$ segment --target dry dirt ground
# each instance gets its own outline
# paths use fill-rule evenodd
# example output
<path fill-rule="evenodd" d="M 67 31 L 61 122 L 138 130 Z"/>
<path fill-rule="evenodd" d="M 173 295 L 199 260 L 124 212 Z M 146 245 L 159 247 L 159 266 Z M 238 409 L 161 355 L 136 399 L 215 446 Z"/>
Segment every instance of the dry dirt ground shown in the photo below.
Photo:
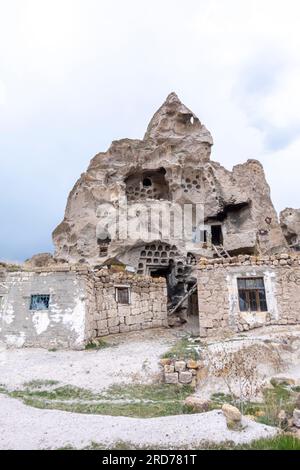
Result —
<path fill-rule="evenodd" d="M 135 445 L 168 447 L 173 446 L 191 446 L 204 441 L 218 443 L 228 440 L 238 443 L 245 443 L 255 439 L 274 435 L 277 430 L 244 418 L 244 431 L 236 432 L 227 430 L 225 420 L 221 412 L 216 410 L 206 413 L 144 419 L 73 413 L 55 410 L 46 410 L 33 408 L 3 394 L 0 398 L 0 449 L 34 449 L 57 448 L 69 445 L 79 448 L 89 445 L 93 441 L 111 445 L 119 441 L 129 441 Z M 112 336 L 108 340 L 111 346 L 103 349 L 80 351 L 49 351 L 41 349 L 21 349 L 17 350 L 0 348 L 0 383 L 10 390 L 14 390 L 31 380 L 56 380 L 63 384 L 81 387 L 98 392 L 114 384 L 145 383 L 156 381 L 159 375 L 158 358 L 183 336 L 184 331 L 156 329 L 143 332 Z M 242 336 L 237 336 L 221 344 L 228 348 L 238 348 L 248 343 L 266 344 L 271 343 L 280 348 L 286 366 L 277 375 L 293 376 L 298 380 L 300 376 L 300 328 L 292 327 L 255 331 Z M 209 395 L 216 388 L 219 392 L 222 385 L 206 382 L 197 393 L 203 396 Z M 218 354 L 219 340 L 208 340 L 208 348 Z M 264 377 L 274 375 L 273 367 L 264 369 Z"/>
<path fill-rule="evenodd" d="M 77 386 L 97 391 L 103 390 L 113 384 L 126 383 L 137 381 L 145 383 L 153 380 L 159 371 L 158 358 L 178 339 L 171 330 L 155 329 L 146 331 L 112 336 L 107 340 L 111 346 L 103 349 L 96 350 L 72 351 L 68 350 L 52 352 L 44 349 L 27 348 L 6 350 L 3 346 L 0 352 L 0 383 L 11 389 L 14 389 L 31 380 L 57 380 L 63 384 Z"/>

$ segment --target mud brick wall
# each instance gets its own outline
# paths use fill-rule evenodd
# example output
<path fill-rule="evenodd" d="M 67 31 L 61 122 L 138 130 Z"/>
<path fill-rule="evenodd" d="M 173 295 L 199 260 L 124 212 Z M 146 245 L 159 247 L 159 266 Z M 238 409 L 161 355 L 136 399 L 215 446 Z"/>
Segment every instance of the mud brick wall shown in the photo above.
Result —
<path fill-rule="evenodd" d="M 201 259 L 198 266 L 198 295 L 200 330 L 200 336 L 205 337 L 217 334 L 225 335 L 233 331 L 245 331 L 265 325 L 272 325 L 295 324 L 300 323 L 300 256 L 296 254 L 281 254 L 279 255 L 258 257 L 247 255 L 242 255 L 228 259 Z M 268 312 L 241 312 L 239 308 L 237 281 L 238 277 L 263 277 L 265 286 L 266 297 Z"/>
<path fill-rule="evenodd" d="M 166 282 L 164 278 L 153 278 L 149 276 L 143 276 L 130 274 L 126 272 L 118 273 L 110 273 L 104 269 L 93 272 L 94 282 L 94 308 L 90 308 L 88 318 L 88 335 L 92 338 L 112 334 L 166 326 L 168 325 L 167 316 L 167 293 Z M 129 288 L 130 304 L 124 304 L 118 303 L 116 299 L 116 287 L 124 286 Z M 89 304 L 93 304 L 92 297 Z"/>

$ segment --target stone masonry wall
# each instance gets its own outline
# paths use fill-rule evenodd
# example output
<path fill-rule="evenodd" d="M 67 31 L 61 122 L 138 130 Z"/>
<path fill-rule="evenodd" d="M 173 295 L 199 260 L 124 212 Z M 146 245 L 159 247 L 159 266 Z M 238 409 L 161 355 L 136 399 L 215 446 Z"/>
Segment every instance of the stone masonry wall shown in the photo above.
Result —
<path fill-rule="evenodd" d="M 9 272 L 4 270 L 0 271 L 0 340 L 9 346 L 16 347 L 76 348 L 83 348 L 87 340 L 86 333 L 86 324 L 87 272 L 65 265 L 51 269 L 43 268 L 26 271 Z M 50 295 L 49 308 L 44 310 L 30 310 L 31 295 Z"/>
<path fill-rule="evenodd" d="M 198 295 L 200 330 L 200 336 L 205 337 L 220 334 L 224 335 L 233 331 L 245 331 L 265 325 L 282 324 L 295 324 L 300 323 L 300 256 L 295 254 L 281 254 L 279 255 L 258 257 L 254 256 L 244 255 L 228 259 L 201 259 L 198 268 Z M 268 312 L 240 312 L 239 306 L 237 282 L 238 277 L 264 277 L 266 297 Z"/>
<path fill-rule="evenodd" d="M 112 334 L 158 327 L 167 326 L 167 293 L 166 282 L 164 278 L 153 278 L 149 276 L 143 276 L 126 273 L 109 273 L 108 270 L 102 269 L 103 270 L 93 271 L 95 295 L 95 308 L 91 308 L 88 317 L 88 336 L 92 338 Z M 117 286 L 128 286 L 130 291 L 130 303 L 127 305 L 116 302 L 116 295 L 115 291 Z"/>

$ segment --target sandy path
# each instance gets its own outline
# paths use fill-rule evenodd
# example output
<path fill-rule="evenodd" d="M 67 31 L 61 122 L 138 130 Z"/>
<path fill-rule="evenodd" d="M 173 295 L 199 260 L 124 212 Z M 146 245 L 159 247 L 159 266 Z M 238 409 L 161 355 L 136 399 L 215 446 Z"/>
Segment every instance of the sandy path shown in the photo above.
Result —
<path fill-rule="evenodd" d="M 148 419 L 142 419 L 93 415 L 86 415 L 54 410 L 41 410 L 24 405 L 20 401 L 0 395 L 0 449 L 36 449 L 59 448 L 68 444 L 78 448 L 89 445 L 92 441 L 109 445 L 119 441 L 129 442 L 137 445 L 166 446 L 167 450 L 171 446 L 186 446 L 203 441 L 219 442 L 229 440 L 238 443 L 250 442 L 251 440 L 275 435 L 276 429 L 269 427 L 244 418 L 245 429 L 240 432 L 229 431 L 226 426 L 225 419 L 221 411 L 213 411 L 201 414 L 172 416 Z"/>

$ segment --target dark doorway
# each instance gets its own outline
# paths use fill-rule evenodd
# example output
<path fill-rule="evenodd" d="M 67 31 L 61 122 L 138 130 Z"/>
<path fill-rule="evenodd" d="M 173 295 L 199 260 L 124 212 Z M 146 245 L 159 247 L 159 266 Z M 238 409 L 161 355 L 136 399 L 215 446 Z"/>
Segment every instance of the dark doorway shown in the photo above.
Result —
<path fill-rule="evenodd" d="M 211 240 L 213 245 L 221 245 L 223 244 L 223 240 L 222 227 L 221 225 L 212 225 L 211 228 Z"/>
<path fill-rule="evenodd" d="M 171 302 L 172 298 L 173 298 L 174 292 L 175 287 L 173 283 L 173 278 L 172 273 L 174 269 L 174 264 L 172 260 L 171 259 L 169 265 L 164 267 L 158 266 L 149 267 L 149 274 L 153 277 L 155 278 L 160 277 L 165 277 L 167 285 L 168 302 Z"/>

